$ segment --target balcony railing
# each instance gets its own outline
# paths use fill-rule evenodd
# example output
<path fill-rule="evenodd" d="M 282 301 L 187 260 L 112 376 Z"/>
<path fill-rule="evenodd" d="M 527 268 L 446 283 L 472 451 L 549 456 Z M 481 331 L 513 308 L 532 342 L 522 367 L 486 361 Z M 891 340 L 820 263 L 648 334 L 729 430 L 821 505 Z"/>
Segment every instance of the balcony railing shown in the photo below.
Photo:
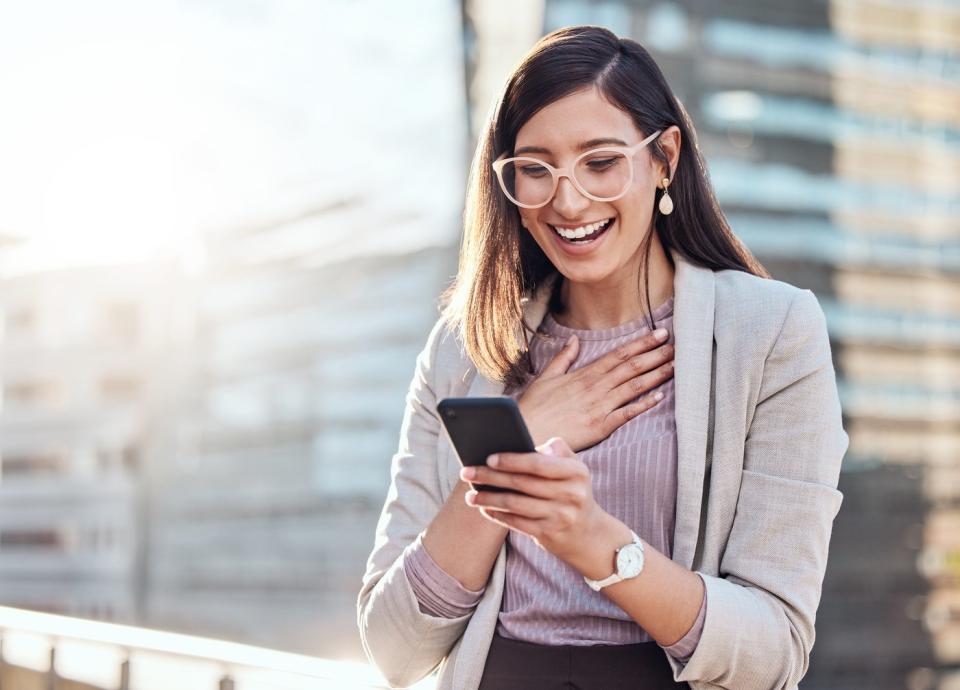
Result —
<path fill-rule="evenodd" d="M 220 640 L 4 607 L 0 607 L 0 682 L 5 690 L 36 688 L 51 690 L 344 690 L 374 690 L 388 687 L 380 674 L 368 664 L 325 659 Z M 416 686 L 417 690 L 428 690 L 436 685 L 431 676 Z"/>

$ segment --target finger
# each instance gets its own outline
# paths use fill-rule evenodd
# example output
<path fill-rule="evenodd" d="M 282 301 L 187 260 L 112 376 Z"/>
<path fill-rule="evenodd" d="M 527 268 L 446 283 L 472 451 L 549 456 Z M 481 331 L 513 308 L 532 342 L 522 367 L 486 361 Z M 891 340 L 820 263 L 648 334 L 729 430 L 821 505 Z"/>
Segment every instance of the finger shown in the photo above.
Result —
<path fill-rule="evenodd" d="M 619 365 L 642 353 L 649 351 L 666 341 L 669 335 L 666 329 L 656 329 L 658 330 L 644 335 L 634 340 L 628 342 L 612 350 L 608 353 L 583 368 L 579 371 L 590 369 L 602 373 L 607 373 Z M 660 331 L 664 332 L 662 338 L 655 334 Z"/>
<path fill-rule="evenodd" d="M 491 511 L 481 508 L 480 511 L 487 519 L 503 526 L 535 538 L 540 534 L 540 526 L 538 521 L 528 519 L 521 516 L 510 513 L 499 511 Z"/>
<path fill-rule="evenodd" d="M 541 519 L 551 515 L 552 502 L 544 499 L 518 494 L 483 491 L 472 491 L 467 493 L 467 501 L 470 505 L 487 508 L 496 511 L 505 511 L 532 519 Z"/>
<path fill-rule="evenodd" d="M 671 378 L 674 372 L 673 361 L 668 361 L 653 370 L 630 379 L 613 388 L 608 395 L 608 399 L 615 405 L 619 406 L 632 401 L 645 394 Z"/>
<path fill-rule="evenodd" d="M 651 371 L 668 362 L 673 362 L 675 352 L 673 344 L 668 343 L 648 352 L 632 357 L 616 366 L 605 375 L 605 380 L 609 383 L 608 388 L 612 389 L 630 379 Z"/>
<path fill-rule="evenodd" d="M 551 360 L 544 369 L 540 376 L 552 376 L 565 373 L 576 359 L 579 349 L 579 340 L 576 335 L 572 335 L 564 346 Z"/>
<path fill-rule="evenodd" d="M 472 476 L 467 475 L 467 468 L 461 469 L 461 478 L 475 485 L 482 484 L 512 489 L 536 497 L 549 499 L 557 495 L 558 491 L 556 484 L 558 480 L 550 479 L 544 479 L 531 475 L 512 472 L 502 472 L 484 467 L 474 467 Z"/>
<path fill-rule="evenodd" d="M 628 421 L 657 405 L 663 398 L 663 394 L 660 390 L 645 396 L 638 402 L 620 407 L 612 411 L 605 420 L 608 435 Z"/>
<path fill-rule="evenodd" d="M 579 473 L 581 463 L 577 457 L 553 456 L 535 453 L 498 453 L 488 458 L 487 466 L 495 468 L 500 471 L 524 473 L 548 479 L 563 479 L 575 476 Z M 493 457 L 497 459 L 492 462 Z"/>

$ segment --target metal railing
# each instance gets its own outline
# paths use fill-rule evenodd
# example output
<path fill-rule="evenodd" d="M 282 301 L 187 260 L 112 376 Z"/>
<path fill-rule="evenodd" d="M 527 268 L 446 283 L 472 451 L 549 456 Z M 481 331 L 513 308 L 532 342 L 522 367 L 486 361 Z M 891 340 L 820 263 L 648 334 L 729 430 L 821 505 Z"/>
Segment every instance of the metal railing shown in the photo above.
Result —
<path fill-rule="evenodd" d="M 27 669 L 46 678 L 45 690 L 57 690 L 61 687 L 82 687 L 97 690 L 378 690 L 388 687 L 379 673 L 369 664 L 325 659 L 232 642 L 0 606 L 0 672 L 5 667 Z M 417 690 L 428 690 L 436 685 L 431 676 L 416 686 Z M 19 690 L 16 686 L 1 690 Z"/>

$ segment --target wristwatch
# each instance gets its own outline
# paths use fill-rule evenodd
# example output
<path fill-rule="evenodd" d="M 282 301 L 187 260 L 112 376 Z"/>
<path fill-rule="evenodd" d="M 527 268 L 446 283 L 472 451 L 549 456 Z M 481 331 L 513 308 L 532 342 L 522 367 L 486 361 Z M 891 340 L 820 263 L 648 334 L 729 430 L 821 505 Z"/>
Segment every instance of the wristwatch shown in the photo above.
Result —
<path fill-rule="evenodd" d="M 584 576 L 585 581 L 594 591 L 599 591 L 605 586 L 638 576 L 642 572 L 644 565 L 644 553 L 642 541 L 638 535 L 631 530 L 632 542 L 618 548 L 615 553 L 616 572 L 602 580 L 593 580 Z"/>

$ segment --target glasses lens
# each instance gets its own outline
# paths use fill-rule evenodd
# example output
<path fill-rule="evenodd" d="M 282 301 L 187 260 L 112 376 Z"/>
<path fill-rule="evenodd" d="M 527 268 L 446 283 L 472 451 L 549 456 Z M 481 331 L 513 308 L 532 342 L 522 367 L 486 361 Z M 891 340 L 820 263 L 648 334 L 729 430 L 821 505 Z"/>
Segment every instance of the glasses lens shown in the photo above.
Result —
<path fill-rule="evenodd" d="M 616 197 L 624 193 L 630 182 L 630 172 L 629 161 L 625 155 L 615 151 L 597 151 L 588 155 L 577 163 L 573 174 L 581 187 L 593 196 L 606 199 Z"/>
<path fill-rule="evenodd" d="M 533 159 L 516 158 L 511 160 L 504 165 L 502 171 L 502 179 L 504 190 L 509 197 L 517 203 L 534 206 L 544 204 L 550 197 L 553 190 L 553 178 L 551 172 L 541 163 Z"/>

